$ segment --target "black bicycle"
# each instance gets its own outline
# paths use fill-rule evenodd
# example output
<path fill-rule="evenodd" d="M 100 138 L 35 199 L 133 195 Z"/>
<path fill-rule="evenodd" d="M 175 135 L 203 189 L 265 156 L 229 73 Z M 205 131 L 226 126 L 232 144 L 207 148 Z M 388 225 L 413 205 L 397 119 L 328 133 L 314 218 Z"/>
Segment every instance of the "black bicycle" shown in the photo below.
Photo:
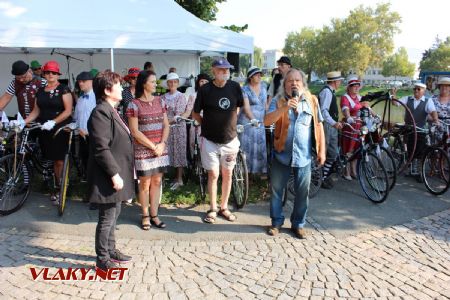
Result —
<path fill-rule="evenodd" d="M 8 126 L 2 129 L 8 132 L 7 137 L 9 149 L 4 156 L 0 157 L 0 215 L 8 215 L 20 209 L 28 198 L 31 190 L 31 184 L 34 170 L 41 174 L 46 178 L 54 178 L 52 170 L 42 164 L 39 154 L 40 153 L 36 141 L 30 141 L 29 135 L 31 131 L 42 128 L 40 124 L 35 124 L 28 128 L 21 129 L 19 126 Z"/>
<path fill-rule="evenodd" d="M 201 160 L 199 138 L 199 134 L 200 126 L 195 120 L 181 117 L 178 117 L 176 121 L 177 122 L 176 126 L 180 121 L 184 121 L 187 124 L 194 127 L 194 146 L 191 154 L 188 150 L 187 160 L 188 164 L 183 173 L 183 178 L 185 183 L 192 180 L 199 185 L 196 202 L 198 203 L 202 203 L 206 200 L 207 188 L 207 182 L 208 178 L 207 171 L 203 168 Z M 189 144 L 189 138 L 188 140 L 188 146 Z"/>

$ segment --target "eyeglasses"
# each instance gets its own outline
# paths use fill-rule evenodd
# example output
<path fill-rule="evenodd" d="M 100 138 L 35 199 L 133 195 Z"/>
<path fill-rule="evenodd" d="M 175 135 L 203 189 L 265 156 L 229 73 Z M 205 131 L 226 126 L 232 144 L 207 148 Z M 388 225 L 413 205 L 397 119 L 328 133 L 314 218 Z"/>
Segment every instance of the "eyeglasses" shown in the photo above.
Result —
<path fill-rule="evenodd" d="M 46 75 L 50 74 L 55 75 L 59 75 L 59 73 L 58 72 L 50 71 L 44 71 L 43 74 Z"/>
<path fill-rule="evenodd" d="M 415 91 L 420 91 L 422 89 L 418 87 L 417 87 L 412 89 Z"/>
<path fill-rule="evenodd" d="M 40 66 L 39 68 L 33 68 L 32 70 L 34 71 L 41 70 Z"/>

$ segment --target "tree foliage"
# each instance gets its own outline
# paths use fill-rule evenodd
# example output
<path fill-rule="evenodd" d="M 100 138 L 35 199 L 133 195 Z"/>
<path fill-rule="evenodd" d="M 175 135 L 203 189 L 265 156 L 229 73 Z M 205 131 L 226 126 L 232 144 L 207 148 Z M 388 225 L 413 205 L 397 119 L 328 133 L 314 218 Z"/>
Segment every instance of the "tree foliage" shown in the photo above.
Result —
<path fill-rule="evenodd" d="M 217 4 L 219 3 L 226 2 L 226 0 L 175 0 L 178 4 L 191 13 L 201 19 L 207 22 L 216 21 L 216 15 L 218 11 Z"/>
<path fill-rule="evenodd" d="M 242 26 L 232 25 L 226 26 L 222 26 L 222 28 L 226 29 L 239 33 L 245 31 L 247 28 L 248 30 L 248 24 L 246 24 Z"/>
<path fill-rule="evenodd" d="M 445 41 L 441 42 L 430 49 L 426 51 L 428 55 L 424 55 L 420 63 L 420 69 L 430 71 L 450 71 L 450 35 Z"/>
<path fill-rule="evenodd" d="M 253 65 L 258 66 L 256 67 L 262 68 L 263 64 L 263 49 L 256 46 L 254 48 L 253 60 Z"/>
<path fill-rule="evenodd" d="M 407 52 L 405 48 L 401 46 L 396 53 L 390 56 L 383 62 L 382 71 L 382 75 L 387 77 L 392 76 L 402 76 L 413 77 L 415 69 L 415 64 L 410 62 L 409 61 Z"/>
<path fill-rule="evenodd" d="M 374 8 L 359 6 L 350 12 L 349 16 L 344 19 L 332 19 L 331 25 L 326 25 L 320 30 L 314 30 L 310 28 L 302 28 L 299 33 L 290 33 L 286 39 L 284 50 L 289 52 L 293 61 L 298 63 L 308 74 L 311 69 L 321 75 L 331 70 L 339 70 L 345 73 L 352 71 L 361 74 L 371 65 L 380 65 L 387 55 L 392 53 L 394 45 L 393 37 L 399 30 L 398 25 L 401 20 L 398 13 L 390 11 L 390 4 L 379 4 Z M 297 52 L 294 48 L 295 46 L 301 47 Z"/>

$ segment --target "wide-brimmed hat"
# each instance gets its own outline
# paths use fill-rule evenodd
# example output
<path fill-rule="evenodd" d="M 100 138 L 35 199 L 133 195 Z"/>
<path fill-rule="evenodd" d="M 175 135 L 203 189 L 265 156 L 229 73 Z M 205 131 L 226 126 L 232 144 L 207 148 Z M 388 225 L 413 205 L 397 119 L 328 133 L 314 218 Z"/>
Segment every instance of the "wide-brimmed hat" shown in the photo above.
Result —
<path fill-rule="evenodd" d="M 171 72 L 172 73 L 168 73 L 166 78 L 167 82 L 169 80 L 179 80 L 179 75 L 177 73 Z"/>
<path fill-rule="evenodd" d="M 218 57 L 220 58 L 216 58 L 212 63 L 212 67 L 223 68 L 229 69 L 233 69 L 235 67 L 229 63 L 227 59 L 223 57 Z"/>
<path fill-rule="evenodd" d="M 326 80 L 327 82 L 334 81 L 343 80 L 344 78 L 342 76 L 340 71 L 332 71 L 327 73 L 327 80 Z"/>
<path fill-rule="evenodd" d="M 361 87 L 361 80 L 356 76 L 350 76 L 347 81 L 347 87 L 348 87 L 355 85 L 360 85 Z"/>
<path fill-rule="evenodd" d="M 79 80 L 84 81 L 89 80 L 93 80 L 94 76 L 91 76 L 93 75 L 89 72 L 85 71 L 78 74 L 78 76 L 76 78 L 77 82 Z"/>
<path fill-rule="evenodd" d="M 279 60 L 277 60 L 277 63 L 285 63 L 289 65 L 290 66 L 292 66 L 291 61 L 289 58 L 290 57 L 285 56 L 281 56 Z"/>
<path fill-rule="evenodd" d="M 416 82 L 414 85 L 414 87 L 417 87 L 424 88 L 425 90 L 426 86 L 425 84 L 420 82 Z"/>
<path fill-rule="evenodd" d="M 131 79 L 132 78 L 137 78 L 140 72 L 140 69 L 136 67 L 133 67 L 128 70 L 128 74 L 124 76 L 124 80 L 127 81 Z"/>
<path fill-rule="evenodd" d="M 247 78 L 249 79 L 256 74 L 260 73 L 261 74 L 262 74 L 262 70 L 259 68 L 255 66 L 253 66 L 248 70 L 247 74 Z"/>
<path fill-rule="evenodd" d="M 443 77 L 439 78 L 439 80 L 437 84 L 438 86 L 441 85 L 450 85 L 450 77 Z"/>
<path fill-rule="evenodd" d="M 30 65 L 33 70 L 36 69 L 38 69 L 42 67 L 40 63 L 36 60 L 32 60 L 34 61 L 31 61 Z"/>
<path fill-rule="evenodd" d="M 61 75 L 60 71 L 60 67 L 58 62 L 54 61 L 47 61 L 42 68 L 43 73 L 44 72 L 49 71 L 59 73 L 57 74 Z"/>
<path fill-rule="evenodd" d="M 29 65 L 24 62 L 25 61 L 20 60 L 15 62 L 12 65 L 12 72 L 11 70 L 12 75 L 19 76 L 24 75 L 29 69 Z"/>

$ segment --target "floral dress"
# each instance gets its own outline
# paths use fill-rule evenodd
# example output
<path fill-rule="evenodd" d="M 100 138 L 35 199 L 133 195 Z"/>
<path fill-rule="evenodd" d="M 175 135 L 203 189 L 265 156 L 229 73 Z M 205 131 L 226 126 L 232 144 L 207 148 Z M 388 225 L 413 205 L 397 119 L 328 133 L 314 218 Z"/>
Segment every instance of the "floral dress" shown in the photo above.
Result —
<path fill-rule="evenodd" d="M 267 173 L 267 162 L 266 145 L 265 130 L 264 126 L 254 127 L 250 126 L 246 126 L 244 132 L 240 134 L 239 139 L 241 144 L 241 148 L 246 154 L 248 172 L 253 174 L 260 173 Z M 263 121 L 265 116 L 265 110 L 267 95 L 267 89 L 265 83 L 261 83 L 259 96 L 251 89 L 249 85 L 244 85 L 243 90 L 244 98 L 248 99 L 252 113 L 257 120 Z M 250 121 L 246 116 L 242 108 L 239 113 L 237 124 L 245 124 Z"/>
<path fill-rule="evenodd" d="M 173 167 L 187 167 L 187 133 L 186 126 L 185 122 L 180 122 L 179 126 L 172 126 L 170 130 L 169 138 L 167 143 L 170 161 L 170 165 Z M 187 101 L 185 95 L 178 91 L 173 94 L 167 93 L 162 96 L 163 101 L 166 105 L 169 122 L 171 122 L 175 116 L 179 116 L 185 112 L 187 107 Z"/>
<path fill-rule="evenodd" d="M 156 144 L 160 143 L 162 141 L 163 133 L 165 106 L 160 97 L 155 97 L 152 102 L 146 102 L 139 99 L 135 99 L 130 102 L 127 109 L 126 114 L 128 118 L 133 117 L 138 118 L 138 130 L 144 134 L 150 141 Z M 158 173 L 163 173 L 169 164 L 169 157 L 167 152 L 167 148 L 161 156 L 156 156 L 153 151 L 135 140 L 135 163 L 136 171 L 138 176 L 151 176 Z"/>
<path fill-rule="evenodd" d="M 450 102 L 445 103 L 445 104 L 441 103 L 438 95 L 432 96 L 432 100 L 435 106 L 435 108 L 438 114 L 438 118 L 442 120 L 446 123 L 450 123 Z M 436 131 L 436 136 L 439 141 L 443 139 L 443 135 L 446 131 L 444 126 L 439 126 L 437 132 Z"/>

